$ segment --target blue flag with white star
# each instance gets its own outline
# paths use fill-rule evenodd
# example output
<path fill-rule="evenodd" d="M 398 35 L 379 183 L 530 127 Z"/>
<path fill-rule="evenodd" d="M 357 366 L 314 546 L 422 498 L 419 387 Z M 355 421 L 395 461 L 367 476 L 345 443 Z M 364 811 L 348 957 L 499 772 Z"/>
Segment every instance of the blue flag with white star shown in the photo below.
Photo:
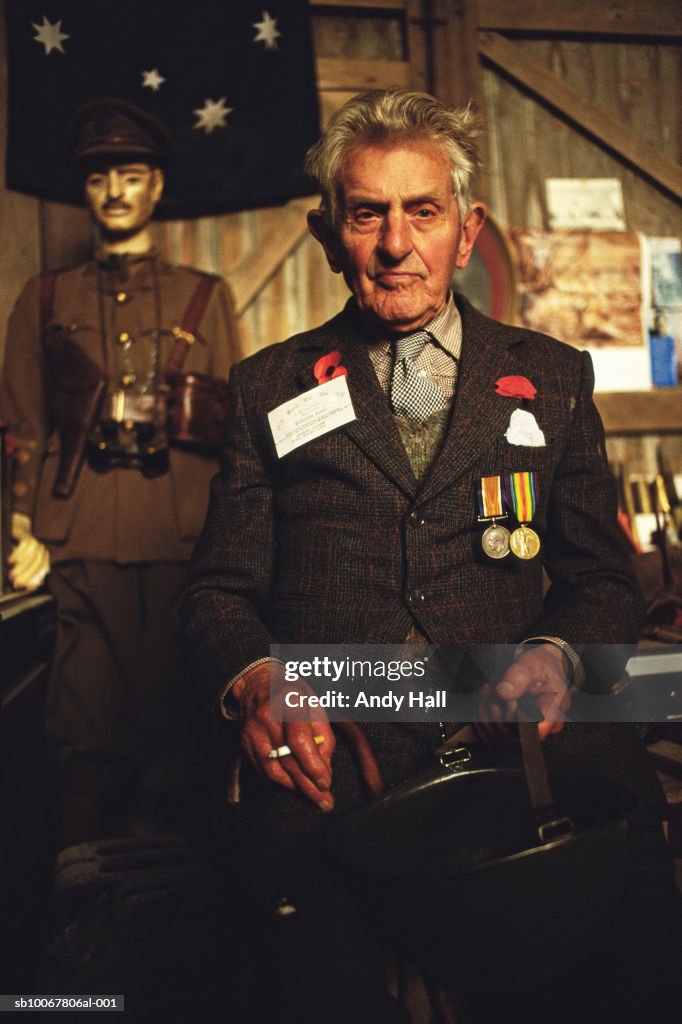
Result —
<path fill-rule="evenodd" d="M 118 0 L 112 6 L 84 0 L 6 0 L 9 72 L 8 187 L 42 198 L 72 202 L 82 201 L 82 188 L 70 170 L 64 140 L 65 126 L 72 113 L 88 99 L 105 96 L 130 100 L 162 121 L 172 137 L 176 157 L 168 171 L 161 216 L 186 217 L 273 205 L 314 190 L 301 171 L 305 152 L 320 132 L 307 0 L 244 0 L 237 3 L 197 0 L 180 6 L 156 0 Z"/>

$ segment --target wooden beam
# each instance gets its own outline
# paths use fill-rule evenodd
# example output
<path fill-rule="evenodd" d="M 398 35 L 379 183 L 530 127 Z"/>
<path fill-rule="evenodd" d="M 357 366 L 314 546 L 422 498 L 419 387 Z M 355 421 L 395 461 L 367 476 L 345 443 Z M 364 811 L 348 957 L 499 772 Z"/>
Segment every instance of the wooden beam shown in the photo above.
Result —
<path fill-rule="evenodd" d="M 234 296 L 236 314 L 240 318 L 261 290 L 288 257 L 308 234 L 306 213 L 318 203 L 317 197 L 308 197 L 290 201 L 278 211 L 278 221 L 274 229 L 261 240 L 253 252 L 246 256 L 236 269 L 227 276 Z"/>
<path fill-rule="evenodd" d="M 335 90 L 357 92 L 375 88 L 385 88 L 391 86 L 408 87 L 410 79 L 410 70 L 408 62 L 398 61 L 368 60 L 354 60 L 330 58 L 318 58 L 316 62 L 318 89 L 326 91 Z"/>
<path fill-rule="evenodd" d="M 433 93 L 434 87 L 433 46 L 430 26 L 424 18 L 424 10 L 429 4 L 430 0 L 407 0 L 404 38 L 410 67 L 410 87 L 417 91 Z"/>
<path fill-rule="evenodd" d="M 610 435 L 618 434 L 669 433 L 682 434 L 682 387 L 636 392 L 595 392 L 594 399 L 604 424 L 605 432 Z"/>
<path fill-rule="evenodd" d="M 477 52 L 477 32 L 478 28 L 475 0 L 434 0 L 432 5 L 435 21 L 432 32 L 434 56 L 434 94 L 447 105 L 462 105 L 472 100 L 482 110 L 482 74 Z"/>
<path fill-rule="evenodd" d="M 483 29 L 505 31 L 598 34 L 643 37 L 682 37 L 682 6 L 678 0 L 650 0 L 646 3 L 636 0 L 621 0 L 617 3 L 599 3 L 594 0 L 577 0 L 553 2 L 548 0 L 478 0 L 479 25 Z"/>
<path fill-rule="evenodd" d="M 563 114 L 603 145 L 617 154 L 677 198 L 682 198 L 682 167 L 658 151 L 613 117 L 598 108 L 569 85 L 560 79 L 538 61 L 525 55 L 519 46 L 494 33 L 480 32 L 477 43 L 481 55 Z"/>

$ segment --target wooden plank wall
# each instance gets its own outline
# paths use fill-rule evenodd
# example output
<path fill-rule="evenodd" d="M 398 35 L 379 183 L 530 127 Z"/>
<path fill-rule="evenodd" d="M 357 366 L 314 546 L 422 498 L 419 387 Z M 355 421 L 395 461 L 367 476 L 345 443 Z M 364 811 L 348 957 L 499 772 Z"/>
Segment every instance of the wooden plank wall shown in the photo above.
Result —
<path fill-rule="evenodd" d="M 614 4 L 606 0 L 444 0 L 310 0 L 322 121 L 352 93 L 375 86 L 406 85 L 431 91 L 449 103 L 474 98 L 483 108 L 488 127 L 485 145 L 488 171 L 480 188 L 500 225 L 546 226 L 545 177 L 617 177 L 623 182 L 627 227 L 651 235 L 680 235 L 682 220 L 673 180 L 682 155 L 682 128 L 677 107 L 682 90 L 682 18 L 677 0 L 657 0 L 643 7 L 630 0 Z M 245 351 L 250 351 L 321 322 L 339 309 L 347 294 L 342 280 L 328 271 L 321 249 L 306 233 L 305 213 L 313 201 L 299 200 L 282 208 L 156 224 L 156 243 L 169 258 L 226 275 L 239 303 Z M 0 323 L 4 323 L 24 279 L 37 270 L 67 265 L 87 255 L 93 239 L 85 212 L 60 204 L 44 203 L 8 192 L 0 181 L 0 213 L 3 243 L 0 247 Z M 634 440 L 615 433 L 613 442 L 649 465 L 656 437 Z M 613 133 L 609 147 L 595 137 L 604 123 Z M 0 42 L 0 82 L 5 82 L 4 30 Z M 566 97 L 575 97 L 579 117 Z M 614 424 L 623 414 L 616 402 Z M 652 430 L 658 430 L 656 415 L 650 417 Z M 4 129 L 0 134 L 0 150 L 4 150 Z"/>
<path fill-rule="evenodd" d="M 548 226 L 544 194 L 544 179 L 551 177 L 618 177 L 622 182 L 627 229 L 651 235 L 678 234 L 682 228 L 679 201 L 570 124 L 567 118 L 538 99 L 485 58 L 483 74 L 486 114 L 492 156 L 490 182 L 491 205 L 502 224 L 535 227 Z M 529 38 L 522 40 L 523 57 L 537 62 L 595 106 L 609 112 L 660 153 L 679 162 L 682 152 L 678 97 L 682 94 L 682 67 L 679 47 L 672 43 L 638 43 Z M 521 50 L 521 42 L 514 42 L 514 49 Z"/>

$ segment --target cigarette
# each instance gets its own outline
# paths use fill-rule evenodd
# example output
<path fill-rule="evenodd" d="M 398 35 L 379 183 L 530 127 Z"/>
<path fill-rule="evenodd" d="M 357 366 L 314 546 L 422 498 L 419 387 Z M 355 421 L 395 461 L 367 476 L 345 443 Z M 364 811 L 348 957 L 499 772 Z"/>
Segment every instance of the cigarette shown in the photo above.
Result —
<path fill-rule="evenodd" d="M 287 745 L 282 745 L 269 751 L 267 755 L 269 759 L 278 759 L 292 754 L 291 748 Z M 319 746 L 325 742 L 325 737 L 321 735 L 314 735 L 313 738 L 314 743 Z"/>

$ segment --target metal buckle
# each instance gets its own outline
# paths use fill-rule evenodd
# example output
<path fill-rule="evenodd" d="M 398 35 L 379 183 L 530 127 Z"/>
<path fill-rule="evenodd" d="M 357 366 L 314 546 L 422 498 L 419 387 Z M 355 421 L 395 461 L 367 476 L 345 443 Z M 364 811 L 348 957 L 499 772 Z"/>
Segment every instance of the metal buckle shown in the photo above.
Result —
<path fill-rule="evenodd" d="M 565 816 L 548 821 L 539 825 L 538 832 L 540 839 L 545 843 L 550 842 L 575 833 L 575 827 L 570 818 Z"/>
<path fill-rule="evenodd" d="M 174 326 L 171 330 L 171 332 L 176 339 L 184 341 L 190 348 L 196 341 L 196 336 L 178 326 Z"/>
<path fill-rule="evenodd" d="M 462 771 L 471 760 L 472 756 L 468 747 L 464 746 L 458 746 L 451 748 L 439 748 L 435 751 L 442 767 L 454 772 Z"/>

